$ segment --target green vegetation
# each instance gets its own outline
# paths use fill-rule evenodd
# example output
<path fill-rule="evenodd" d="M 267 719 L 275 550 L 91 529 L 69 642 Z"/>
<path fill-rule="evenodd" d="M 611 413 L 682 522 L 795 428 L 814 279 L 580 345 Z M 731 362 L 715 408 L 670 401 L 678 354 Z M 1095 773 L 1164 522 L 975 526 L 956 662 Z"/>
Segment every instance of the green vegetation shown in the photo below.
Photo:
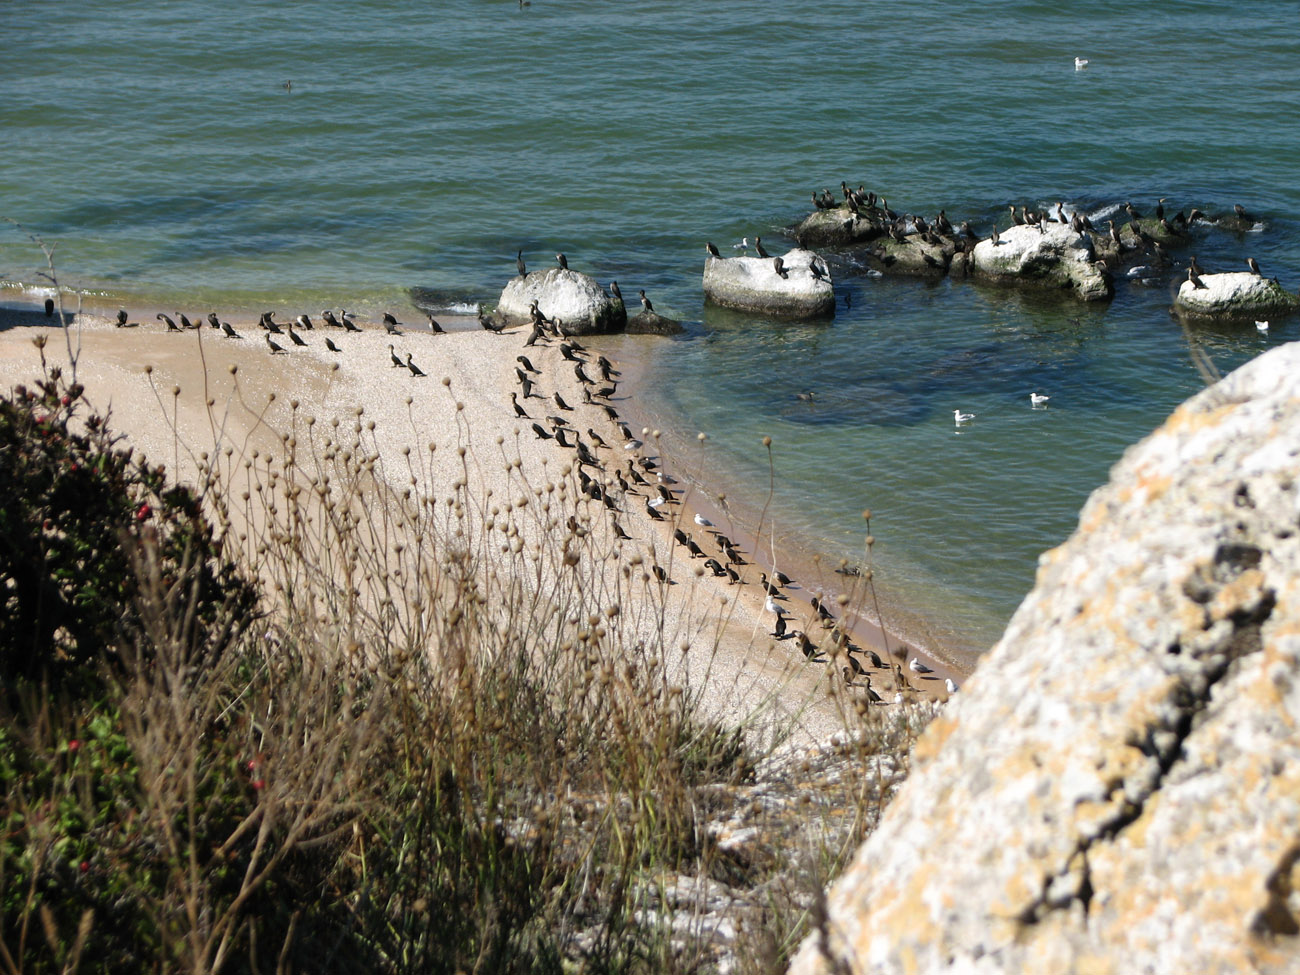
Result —
<path fill-rule="evenodd" d="M 839 749 L 758 783 L 764 760 L 745 730 L 708 721 L 672 659 L 654 579 L 564 514 L 583 505 L 573 471 L 534 486 L 515 464 L 516 499 L 470 497 L 469 464 L 510 460 L 459 454 L 465 474 L 443 498 L 431 494 L 432 470 L 409 451 L 404 491 L 379 455 L 372 424 L 318 426 L 296 407 L 273 455 L 220 443 L 194 458 L 199 483 L 188 490 L 122 446 L 81 394 L 52 370 L 44 383 L 0 401 L 0 578 L 6 603 L 0 625 L 0 972 L 644 972 L 713 970 L 721 956 L 702 904 L 668 896 L 686 881 L 747 892 L 733 951 L 739 971 L 779 970 L 808 927 L 820 890 L 874 822 L 916 728 L 866 708 L 845 710 L 852 732 Z M 759 843 L 724 843 L 714 823 L 764 831 Z M 808 791 L 829 760 L 847 768 Z M 688 642 L 707 668 L 707 635 Z"/>

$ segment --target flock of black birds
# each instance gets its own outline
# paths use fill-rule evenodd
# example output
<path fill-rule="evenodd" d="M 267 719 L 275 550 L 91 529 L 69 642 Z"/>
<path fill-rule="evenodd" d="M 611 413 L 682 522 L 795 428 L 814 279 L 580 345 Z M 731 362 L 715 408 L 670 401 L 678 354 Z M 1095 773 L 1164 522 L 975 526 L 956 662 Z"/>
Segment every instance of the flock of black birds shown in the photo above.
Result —
<path fill-rule="evenodd" d="M 267 311 L 260 316 L 257 326 L 264 331 L 264 339 L 271 355 L 286 355 L 291 351 L 271 336 L 280 336 L 294 346 L 305 347 L 310 345 L 301 333 L 316 331 L 315 324 L 307 314 L 299 314 L 293 322 L 275 321 L 275 312 Z M 155 318 L 164 324 L 166 332 L 175 334 L 201 329 L 206 322 L 209 328 L 219 331 L 227 338 L 241 340 L 245 338 L 229 322 L 221 320 L 214 312 L 193 320 L 179 312 L 173 317 L 161 312 Z M 325 309 L 320 316 L 324 326 L 344 332 L 360 333 L 364 330 L 356 323 L 354 313 L 342 311 L 336 316 L 332 310 Z M 412 353 L 407 353 L 405 361 L 397 357 L 390 344 L 390 355 L 393 366 L 406 368 L 414 378 L 427 375 L 414 362 Z M 384 312 L 381 323 L 389 335 L 400 336 L 403 325 L 390 313 Z M 128 313 L 123 309 L 118 310 L 114 325 L 119 328 L 137 327 L 139 322 L 130 322 Z M 445 330 L 432 315 L 428 315 L 429 331 L 435 334 L 444 334 Z M 324 344 L 328 351 L 340 355 L 343 350 L 326 334 Z"/>
<path fill-rule="evenodd" d="M 931 221 L 918 214 L 899 213 L 890 207 L 886 198 L 859 186 L 856 191 L 841 180 L 842 200 L 835 198 L 828 188 L 810 195 L 816 210 L 846 209 L 853 215 L 883 222 L 885 236 L 902 244 L 913 238 L 935 247 L 950 247 L 954 253 L 969 253 L 982 239 L 989 239 L 995 248 L 1003 242 L 996 224 L 987 237 L 982 237 L 966 219 L 955 228 L 942 208 Z M 1106 236 L 1119 254 L 1130 253 L 1151 254 L 1155 263 L 1164 266 L 1173 263 L 1164 244 L 1138 223 L 1145 217 L 1131 202 L 1125 202 L 1122 208 L 1128 219 L 1127 224 L 1106 220 Z M 1101 233 L 1088 216 L 1080 211 L 1066 214 L 1064 202 L 1058 202 L 1055 207 L 1040 211 L 1031 210 L 1026 206 L 1008 205 L 1010 226 L 1029 226 L 1045 233 L 1050 224 L 1068 225 L 1075 233 L 1091 235 L 1095 245 Z M 1185 238 L 1196 223 L 1208 219 L 1205 213 L 1197 208 L 1167 216 L 1164 205 L 1166 198 L 1161 198 L 1154 206 L 1151 218 L 1167 238 Z M 1253 224 L 1257 219 L 1240 204 L 1234 204 L 1234 218 L 1242 224 Z M 1205 272 L 1196 266 L 1194 257 L 1188 269 L 1188 278 L 1196 288 L 1206 287 L 1199 277 Z M 1253 257 L 1245 261 L 1254 274 L 1263 276 L 1258 264 Z M 1129 230 L 1130 240 L 1124 240 L 1124 229 Z M 709 245 L 711 254 L 717 250 Z"/>
<path fill-rule="evenodd" d="M 598 451 L 615 449 L 590 425 L 584 433 L 562 414 L 577 412 L 556 390 L 548 398 L 537 388 L 541 372 L 525 353 L 516 357 L 515 377 L 521 389 L 510 393 L 511 407 L 518 418 L 529 421 L 535 436 L 574 451 L 581 494 L 604 506 L 610 512 L 611 528 L 617 539 L 630 539 L 617 517 L 633 497 L 643 504 L 643 512 L 653 521 L 664 522 L 667 516 L 659 509 L 681 503 L 674 479 L 660 469 L 654 458 L 636 451 L 643 445 L 610 402 L 617 390 L 619 373 L 604 355 L 595 356 L 575 340 L 561 338 L 557 347 L 563 359 L 573 363 L 573 372 L 583 391 L 582 405 L 597 408 L 618 428 L 624 450 L 636 452 L 622 463 L 602 463 Z M 892 673 L 897 688 L 910 687 L 897 663 L 885 664 L 876 652 L 858 647 L 850 641 L 847 627 L 835 617 L 819 595 L 810 600 L 816 622 L 830 633 L 830 654 L 843 652 L 850 664 L 841 670 L 848 686 L 864 687 L 867 701 L 881 703 L 860 656 L 872 667 Z M 741 570 L 750 563 L 735 542 L 698 514 L 694 523 L 706 530 L 700 537 L 677 526 L 673 531 L 673 539 L 716 578 L 726 578 L 728 585 L 746 585 Z M 776 619 L 771 636 L 778 640 L 793 640 L 808 661 L 825 662 L 825 649 L 805 631 L 791 628 L 792 617 L 772 601 L 788 599 L 782 590 L 794 585 L 786 574 L 774 571 L 771 577 L 760 572 L 761 584 Z M 652 559 L 651 572 L 662 585 L 674 585 L 668 569 Z M 539 335 L 536 323 L 531 337 L 548 346 L 552 336 Z M 569 530 L 580 530 L 575 517 L 570 517 Z M 536 415 L 529 411 L 530 400 L 537 401 Z M 589 475 L 588 468 L 596 469 L 602 477 Z M 559 413 L 550 412 L 552 403 Z"/>

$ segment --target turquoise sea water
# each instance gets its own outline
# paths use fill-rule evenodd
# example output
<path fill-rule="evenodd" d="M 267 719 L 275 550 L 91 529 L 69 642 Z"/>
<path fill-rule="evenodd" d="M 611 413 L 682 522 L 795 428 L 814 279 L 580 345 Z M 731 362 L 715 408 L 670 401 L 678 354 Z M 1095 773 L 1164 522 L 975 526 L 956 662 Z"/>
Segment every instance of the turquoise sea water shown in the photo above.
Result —
<path fill-rule="evenodd" d="M 1202 383 L 1187 354 L 1188 337 L 1168 313 L 1170 280 L 1120 281 L 1114 302 L 1087 306 L 946 282 L 876 279 L 833 255 L 841 306 L 833 322 L 786 325 L 704 308 L 699 286 L 705 239 L 724 247 L 759 232 L 771 244 L 809 209 L 808 192 L 846 180 L 885 194 L 896 209 L 970 219 L 984 232 L 1012 201 L 1036 208 L 1059 199 L 1103 217 L 1119 202 L 1223 212 L 1239 201 L 1263 220 L 1251 234 L 1205 229 L 1192 248 L 1208 269 L 1241 269 L 1248 254 L 1292 288 L 1300 286 L 1299 39 L 1293 4 L 988 2 L 984 4 L 635 2 L 472 0 L 221 4 L 217 2 L 2 4 L 8 58 L 0 82 L 0 211 L 53 242 L 63 281 L 124 304 L 308 311 L 341 304 L 364 312 L 408 305 L 413 288 L 435 309 L 495 300 L 519 249 L 537 266 L 562 249 L 573 267 L 651 294 L 657 310 L 689 322 L 687 335 L 658 345 L 652 396 L 684 431 L 709 431 L 707 464 L 761 502 L 768 480 L 758 438 L 776 438 L 779 522 L 819 550 L 859 557 L 863 507 L 872 507 L 881 579 L 892 599 L 930 620 L 932 637 L 970 657 L 991 642 L 1032 581 L 1036 556 L 1069 534 L 1081 503 L 1121 453 Z M 1300 331 L 1294 320 L 1261 335 L 1251 325 L 1195 333 L 1224 371 Z M 0 230 L 0 284 L 35 285 L 38 257 L 20 232 Z M 954 407 L 979 414 L 960 435 L 951 424 Z M 1030 411 L 1029 390 L 1051 394 L 1050 409 Z"/>

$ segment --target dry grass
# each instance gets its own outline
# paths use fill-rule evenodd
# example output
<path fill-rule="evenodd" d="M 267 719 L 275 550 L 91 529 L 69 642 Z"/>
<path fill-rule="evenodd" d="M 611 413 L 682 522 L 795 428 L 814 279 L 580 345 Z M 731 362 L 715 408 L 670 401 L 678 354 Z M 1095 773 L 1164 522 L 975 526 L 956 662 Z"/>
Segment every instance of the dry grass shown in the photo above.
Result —
<path fill-rule="evenodd" d="M 664 586 L 644 559 L 627 556 L 572 468 L 530 473 L 506 439 L 479 453 L 465 449 L 467 421 L 457 412 L 455 444 L 384 454 L 374 425 L 359 411 L 353 423 L 318 423 L 293 403 L 271 453 L 223 441 L 217 416 L 211 445 L 178 444 L 200 473 L 195 487 L 223 555 L 262 592 L 258 610 L 197 623 L 199 563 L 168 569 L 150 537 L 124 536 L 135 577 L 140 630 L 130 644 L 104 648 L 122 661 L 98 696 L 75 699 L 32 683 L 21 689 L 0 726 L 4 843 L 0 864 L 0 970 L 495 972 L 778 971 L 808 927 L 822 888 L 873 824 L 904 768 L 920 711 L 868 708 L 842 697 L 845 731 L 840 743 L 814 755 L 772 754 L 781 737 L 762 713 L 734 728 L 705 717 L 698 696 L 717 648 L 717 625 L 704 616 L 680 626 L 666 623 Z M 435 491 L 434 453 L 453 449 L 460 472 L 448 491 Z M 508 497 L 474 490 L 481 464 L 507 472 Z M 710 905 L 708 889 L 721 884 L 727 906 Z M 763 841 L 730 841 L 752 827 Z M 738 930 L 719 938 L 719 916 Z"/>

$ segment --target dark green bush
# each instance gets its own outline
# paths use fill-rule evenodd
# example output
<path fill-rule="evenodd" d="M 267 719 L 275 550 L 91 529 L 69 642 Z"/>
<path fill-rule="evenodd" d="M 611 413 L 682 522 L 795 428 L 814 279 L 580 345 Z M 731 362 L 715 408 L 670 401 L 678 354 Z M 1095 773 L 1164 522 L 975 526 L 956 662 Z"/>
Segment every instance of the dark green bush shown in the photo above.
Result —
<path fill-rule="evenodd" d="M 193 604 L 183 637 L 198 637 L 205 653 L 217 652 L 233 635 L 219 620 L 248 620 L 256 593 L 220 555 L 219 545 L 191 490 L 167 483 L 164 469 L 134 458 L 107 429 L 105 419 L 86 409 L 81 386 L 64 384 L 56 369 L 33 388 L 20 387 L 0 402 L 0 679 L 11 689 L 17 680 L 45 680 L 55 687 L 93 679 L 97 663 L 111 664 L 124 647 L 140 645 L 139 581 L 133 563 L 146 540 L 164 588 L 183 582 L 188 591 L 174 594 Z"/>

